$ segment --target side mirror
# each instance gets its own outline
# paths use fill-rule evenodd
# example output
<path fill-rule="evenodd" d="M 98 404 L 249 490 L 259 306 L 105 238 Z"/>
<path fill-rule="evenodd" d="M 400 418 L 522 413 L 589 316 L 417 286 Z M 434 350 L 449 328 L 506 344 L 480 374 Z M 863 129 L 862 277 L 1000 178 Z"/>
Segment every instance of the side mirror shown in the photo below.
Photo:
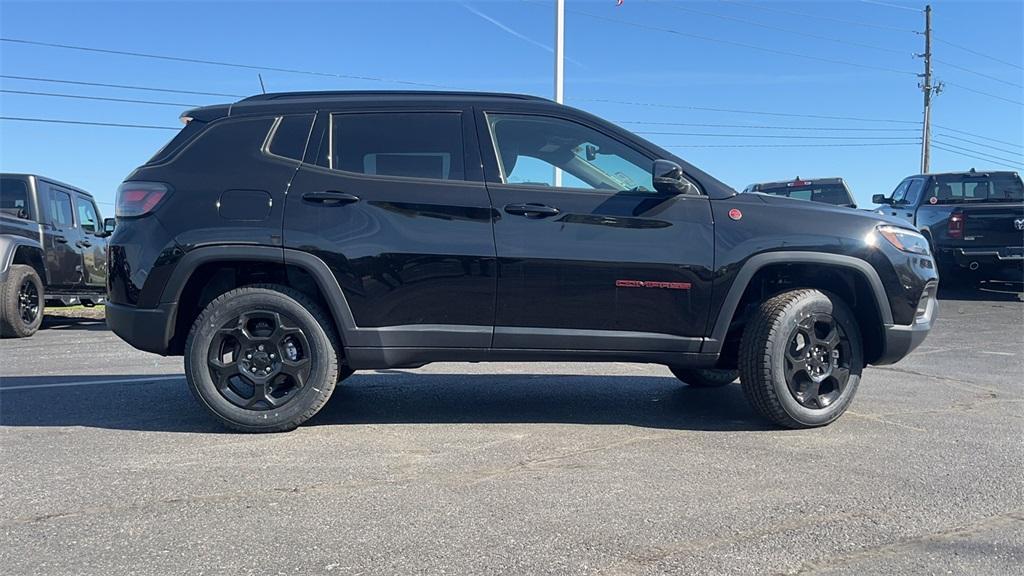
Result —
<path fill-rule="evenodd" d="M 659 159 L 654 162 L 652 171 L 654 188 L 657 192 L 668 195 L 693 194 L 699 194 L 699 189 L 693 183 L 686 179 L 683 173 L 682 167 L 672 161 Z"/>
<path fill-rule="evenodd" d="M 872 197 L 872 202 L 876 204 L 891 204 L 890 199 L 886 195 L 882 194 L 874 194 Z"/>
<path fill-rule="evenodd" d="M 104 236 L 109 236 L 114 232 L 116 225 L 116 218 L 105 218 L 103 221 L 103 232 Z"/>

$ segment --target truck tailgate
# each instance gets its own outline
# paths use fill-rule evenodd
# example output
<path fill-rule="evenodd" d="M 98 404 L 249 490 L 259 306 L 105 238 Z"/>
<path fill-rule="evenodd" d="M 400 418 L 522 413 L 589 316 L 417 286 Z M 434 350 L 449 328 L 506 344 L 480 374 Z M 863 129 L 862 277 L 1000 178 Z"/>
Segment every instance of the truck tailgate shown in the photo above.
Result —
<path fill-rule="evenodd" d="M 1010 203 L 1000 203 L 972 205 L 964 205 L 958 208 L 964 214 L 964 235 L 965 245 L 974 246 L 1020 248 L 1024 247 L 1024 203 Z"/>

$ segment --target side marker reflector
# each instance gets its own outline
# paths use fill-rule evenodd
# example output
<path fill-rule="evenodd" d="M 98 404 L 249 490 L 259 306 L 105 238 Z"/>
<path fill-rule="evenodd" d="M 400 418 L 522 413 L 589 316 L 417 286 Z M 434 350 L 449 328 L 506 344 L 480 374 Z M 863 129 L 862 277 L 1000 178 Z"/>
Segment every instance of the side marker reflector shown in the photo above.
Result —
<path fill-rule="evenodd" d="M 742 212 L 738 209 L 733 208 L 727 213 L 730 219 L 738 221 L 743 217 Z"/>

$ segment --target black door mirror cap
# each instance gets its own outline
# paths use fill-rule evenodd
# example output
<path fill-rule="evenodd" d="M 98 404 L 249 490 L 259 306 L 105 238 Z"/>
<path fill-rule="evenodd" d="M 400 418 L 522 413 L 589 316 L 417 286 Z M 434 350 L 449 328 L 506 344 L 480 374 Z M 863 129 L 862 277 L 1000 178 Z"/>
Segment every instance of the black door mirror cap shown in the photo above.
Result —
<path fill-rule="evenodd" d="M 699 188 L 685 177 L 681 166 L 673 161 L 660 159 L 654 161 L 652 171 L 654 189 L 660 193 L 668 195 L 696 195 L 700 193 Z"/>
<path fill-rule="evenodd" d="M 874 194 L 872 197 L 872 202 L 876 204 L 892 204 L 891 199 L 883 194 Z"/>

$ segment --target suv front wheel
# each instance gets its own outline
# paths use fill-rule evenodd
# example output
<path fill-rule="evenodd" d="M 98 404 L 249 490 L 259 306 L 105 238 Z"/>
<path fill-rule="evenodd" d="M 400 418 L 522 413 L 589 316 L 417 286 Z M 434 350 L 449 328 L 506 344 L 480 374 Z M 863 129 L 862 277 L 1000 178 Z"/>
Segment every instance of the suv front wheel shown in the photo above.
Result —
<path fill-rule="evenodd" d="M 814 289 L 802 289 L 782 293 L 764 302 L 746 328 L 741 340 L 739 362 L 741 383 L 748 399 L 758 412 L 779 425 L 791 428 L 806 428 L 827 425 L 839 417 L 849 406 L 855 394 L 864 364 L 860 331 L 854 316 L 841 299 Z"/>
<path fill-rule="evenodd" d="M 317 413 L 329 399 L 339 379 L 338 342 L 329 319 L 313 301 L 301 293 L 283 286 L 271 285 L 253 285 L 229 291 L 210 302 L 194 323 L 187 340 L 185 352 L 185 370 L 190 389 L 202 405 L 228 427 L 245 432 L 278 432 L 294 429 Z"/>

